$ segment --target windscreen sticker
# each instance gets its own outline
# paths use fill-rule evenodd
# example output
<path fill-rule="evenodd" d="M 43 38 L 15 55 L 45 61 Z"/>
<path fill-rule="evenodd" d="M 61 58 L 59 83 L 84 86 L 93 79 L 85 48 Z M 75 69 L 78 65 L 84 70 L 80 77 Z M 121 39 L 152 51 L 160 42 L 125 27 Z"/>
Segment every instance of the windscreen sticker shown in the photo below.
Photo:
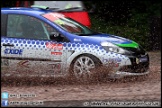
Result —
<path fill-rule="evenodd" d="M 64 22 L 62 20 L 58 19 L 54 21 L 56 24 L 60 25 L 64 25 Z"/>
<path fill-rule="evenodd" d="M 60 18 L 64 18 L 65 16 L 61 14 L 57 13 L 46 13 L 48 14 L 44 14 L 43 16 L 53 22 L 58 19 Z"/>

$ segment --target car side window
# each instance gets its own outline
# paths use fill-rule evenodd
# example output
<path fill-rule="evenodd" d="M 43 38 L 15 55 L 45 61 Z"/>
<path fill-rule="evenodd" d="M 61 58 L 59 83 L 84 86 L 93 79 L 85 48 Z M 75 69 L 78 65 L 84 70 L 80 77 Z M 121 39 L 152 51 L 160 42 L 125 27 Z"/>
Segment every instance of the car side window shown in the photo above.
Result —
<path fill-rule="evenodd" d="M 6 24 L 7 14 L 2 14 L 1 12 L 1 36 L 6 36 Z"/>
<path fill-rule="evenodd" d="M 8 15 L 7 30 L 7 36 L 10 37 L 22 38 L 37 39 L 42 39 L 49 40 L 50 38 L 50 33 L 52 32 L 56 32 L 56 30 L 49 25 L 42 21 L 34 17 L 25 15 L 21 15 L 11 14 L 12 15 Z"/>

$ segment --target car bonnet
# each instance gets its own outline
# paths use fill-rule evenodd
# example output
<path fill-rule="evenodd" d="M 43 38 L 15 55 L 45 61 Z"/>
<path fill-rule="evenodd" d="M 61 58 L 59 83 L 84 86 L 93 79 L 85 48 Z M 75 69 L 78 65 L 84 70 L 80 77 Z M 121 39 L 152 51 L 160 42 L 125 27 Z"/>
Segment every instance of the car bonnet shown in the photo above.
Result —
<path fill-rule="evenodd" d="M 124 38 L 122 37 L 109 34 L 97 34 L 99 35 L 87 36 L 83 36 L 79 38 L 81 39 L 83 43 L 86 42 L 84 43 L 89 43 L 96 44 L 96 43 L 100 45 L 101 42 L 108 42 L 118 45 L 116 46 L 125 47 L 129 47 L 136 48 L 140 46 L 135 42 L 129 39 Z"/>

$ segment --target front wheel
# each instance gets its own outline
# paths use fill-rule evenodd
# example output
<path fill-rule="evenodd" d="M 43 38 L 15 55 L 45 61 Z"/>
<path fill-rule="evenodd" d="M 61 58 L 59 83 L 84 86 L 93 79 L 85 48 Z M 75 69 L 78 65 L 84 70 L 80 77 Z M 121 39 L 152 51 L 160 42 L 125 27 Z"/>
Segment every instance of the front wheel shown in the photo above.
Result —
<path fill-rule="evenodd" d="M 78 57 L 73 61 L 71 68 L 72 76 L 73 77 L 78 81 L 83 82 L 92 80 L 94 72 L 95 72 L 94 69 L 100 64 L 99 60 L 95 57 L 90 55 L 82 55 Z"/>

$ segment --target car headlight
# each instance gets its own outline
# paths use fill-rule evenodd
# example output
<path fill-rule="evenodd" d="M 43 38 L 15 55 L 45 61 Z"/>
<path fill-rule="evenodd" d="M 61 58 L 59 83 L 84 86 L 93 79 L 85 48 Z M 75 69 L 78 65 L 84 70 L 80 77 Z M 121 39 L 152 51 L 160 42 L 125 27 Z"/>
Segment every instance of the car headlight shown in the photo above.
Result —
<path fill-rule="evenodd" d="M 122 48 L 121 48 L 114 44 L 109 42 L 101 42 L 101 46 L 107 51 L 118 53 L 123 54 L 130 54 L 130 52 Z"/>

